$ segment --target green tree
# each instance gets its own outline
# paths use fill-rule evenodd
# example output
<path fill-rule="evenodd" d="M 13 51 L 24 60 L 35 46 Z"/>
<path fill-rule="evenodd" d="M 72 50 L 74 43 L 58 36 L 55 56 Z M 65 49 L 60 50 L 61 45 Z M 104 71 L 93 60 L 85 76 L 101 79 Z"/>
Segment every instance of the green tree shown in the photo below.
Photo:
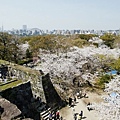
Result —
<path fill-rule="evenodd" d="M 17 62 L 19 58 L 19 51 L 20 53 L 19 49 L 18 44 L 19 46 L 18 38 L 15 36 L 10 35 L 6 33 L 1 32 L 0 35 L 0 59 L 1 59 L 14 62 L 17 63 Z"/>
<path fill-rule="evenodd" d="M 88 46 L 89 44 L 90 43 L 85 40 L 79 39 L 75 39 L 77 40 L 73 40 L 73 45 L 81 48 L 84 46 Z"/>
<path fill-rule="evenodd" d="M 28 51 L 30 50 L 28 48 L 26 51 L 26 58 L 32 58 L 32 52 Z"/>
<path fill-rule="evenodd" d="M 116 70 L 120 71 L 120 58 L 118 59 L 113 61 L 110 65 L 111 68 Z"/>
<path fill-rule="evenodd" d="M 120 35 L 116 36 L 116 39 L 114 41 L 114 47 L 116 47 L 120 48 Z"/>
<path fill-rule="evenodd" d="M 92 38 L 93 37 L 98 37 L 98 35 L 92 34 L 81 34 L 80 33 L 79 38 L 86 40 L 88 40 Z"/>
<path fill-rule="evenodd" d="M 100 40 L 101 38 L 104 42 L 104 44 L 111 48 L 113 48 L 114 42 L 114 41 L 116 38 L 117 37 L 113 34 L 109 34 L 107 33 L 100 37 Z"/>

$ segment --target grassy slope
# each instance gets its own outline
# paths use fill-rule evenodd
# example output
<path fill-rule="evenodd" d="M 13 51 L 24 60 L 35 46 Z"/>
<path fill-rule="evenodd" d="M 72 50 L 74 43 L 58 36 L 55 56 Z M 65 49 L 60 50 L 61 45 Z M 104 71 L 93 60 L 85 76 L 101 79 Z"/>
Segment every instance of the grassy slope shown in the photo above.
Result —
<path fill-rule="evenodd" d="M 0 86 L 0 91 L 10 88 L 14 87 L 22 83 L 22 81 L 20 80 L 16 81 L 15 81 L 11 83 L 3 85 L 4 86 Z"/>
<path fill-rule="evenodd" d="M 28 75 L 40 75 L 39 71 L 33 70 L 29 68 L 19 65 L 11 63 L 7 62 L 9 61 L 0 60 L 0 64 L 2 64 L 6 65 L 4 64 L 8 65 L 13 68 L 17 69 L 26 73 L 28 73 Z M 15 81 L 11 83 L 10 83 L 0 86 L 0 91 L 3 90 L 14 87 L 22 83 L 22 81 L 20 80 L 16 81 Z"/>

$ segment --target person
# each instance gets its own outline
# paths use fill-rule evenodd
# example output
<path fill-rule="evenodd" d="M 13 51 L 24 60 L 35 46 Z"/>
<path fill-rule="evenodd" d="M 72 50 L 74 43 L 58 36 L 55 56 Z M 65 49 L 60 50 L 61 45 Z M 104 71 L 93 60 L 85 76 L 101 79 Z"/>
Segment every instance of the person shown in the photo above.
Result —
<path fill-rule="evenodd" d="M 74 116 L 74 120 L 77 120 L 77 114 L 75 112 Z"/>
<path fill-rule="evenodd" d="M 78 80 L 77 86 L 80 87 L 80 82 Z"/>
<path fill-rule="evenodd" d="M 90 112 L 90 106 L 89 108 L 90 103 L 90 101 L 87 105 L 87 108 Z"/>
<path fill-rule="evenodd" d="M 86 93 L 84 94 L 84 98 L 87 98 Z"/>
<path fill-rule="evenodd" d="M 52 113 L 50 111 L 49 116 L 49 120 L 52 120 Z"/>
<path fill-rule="evenodd" d="M 82 110 L 80 114 L 79 114 L 82 120 L 83 112 Z"/>
<path fill-rule="evenodd" d="M 72 104 L 72 99 L 73 98 L 69 97 L 69 104 L 70 108 Z"/>
<path fill-rule="evenodd" d="M 74 95 L 74 103 L 76 103 L 76 97 Z"/>
<path fill-rule="evenodd" d="M 57 113 L 53 112 L 53 120 L 56 120 L 56 114 Z"/>
<path fill-rule="evenodd" d="M 76 96 L 77 94 L 77 99 L 78 99 L 80 95 L 78 91 L 77 93 Z"/>
<path fill-rule="evenodd" d="M 59 109 L 56 113 L 56 117 L 58 120 L 60 116 L 59 111 Z"/>
<path fill-rule="evenodd" d="M 82 97 L 82 91 L 79 91 L 79 95 L 81 99 Z"/>

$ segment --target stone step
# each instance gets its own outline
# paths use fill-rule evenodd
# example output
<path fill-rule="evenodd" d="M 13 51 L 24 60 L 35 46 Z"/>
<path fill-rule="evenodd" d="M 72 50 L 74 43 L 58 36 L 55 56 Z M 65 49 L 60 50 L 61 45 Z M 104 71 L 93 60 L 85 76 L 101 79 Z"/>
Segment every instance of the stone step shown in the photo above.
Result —
<path fill-rule="evenodd" d="M 51 108 L 47 108 L 49 109 L 43 112 L 45 113 L 42 112 L 41 117 L 44 119 L 49 116 L 49 113 Z"/>
<path fill-rule="evenodd" d="M 48 108 L 48 109 L 40 113 L 42 115 L 43 115 L 52 108 Z"/>
<path fill-rule="evenodd" d="M 55 108 L 49 108 L 41 113 L 40 114 L 42 119 L 44 120 L 48 120 L 49 118 L 49 113 L 54 111 L 58 111 L 57 110 L 58 107 L 53 107 Z"/>

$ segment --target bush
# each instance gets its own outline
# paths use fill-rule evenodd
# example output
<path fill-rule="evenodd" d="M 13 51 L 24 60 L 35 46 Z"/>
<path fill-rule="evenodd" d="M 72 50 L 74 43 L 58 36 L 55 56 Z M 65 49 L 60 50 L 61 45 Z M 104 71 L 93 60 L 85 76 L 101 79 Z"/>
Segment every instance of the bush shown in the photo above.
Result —
<path fill-rule="evenodd" d="M 102 76 L 96 81 L 96 86 L 101 89 L 104 89 L 105 87 L 105 83 L 109 83 L 111 80 L 112 78 L 113 80 L 113 76 L 106 74 Z"/>
<path fill-rule="evenodd" d="M 85 40 L 77 39 L 72 41 L 74 42 L 72 43 L 73 45 L 78 47 L 81 48 L 84 46 L 86 46 L 90 44 Z"/>
<path fill-rule="evenodd" d="M 98 37 L 98 35 L 92 34 L 80 34 L 79 37 L 80 38 L 88 41 L 90 39 L 93 37 Z"/>
<path fill-rule="evenodd" d="M 20 65 L 27 64 L 31 62 L 33 62 L 33 60 L 31 59 L 26 59 L 18 61 L 19 66 Z"/>
<path fill-rule="evenodd" d="M 113 61 L 109 66 L 113 69 L 114 69 L 120 72 L 120 58 L 118 59 Z"/>

